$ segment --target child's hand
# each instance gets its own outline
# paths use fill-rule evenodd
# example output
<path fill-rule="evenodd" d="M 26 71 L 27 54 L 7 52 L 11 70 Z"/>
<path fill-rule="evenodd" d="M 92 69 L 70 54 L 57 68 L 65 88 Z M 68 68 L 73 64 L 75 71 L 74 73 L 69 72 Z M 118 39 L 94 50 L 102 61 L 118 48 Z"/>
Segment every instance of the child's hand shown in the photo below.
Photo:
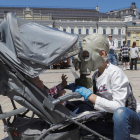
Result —
<path fill-rule="evenodd" d="M 62 74 L 61 78 L 62 80 L 62 82 L 61 85 L 63 89 L 67 84 L 67 78 L 69 78 L 65 76 L 67 75 Z"/>
<path fill-rule="evenodd" d="M 64 90 L 60 90 L 58 93 L 58 97 L 65 95 L 66 91 Z"/>

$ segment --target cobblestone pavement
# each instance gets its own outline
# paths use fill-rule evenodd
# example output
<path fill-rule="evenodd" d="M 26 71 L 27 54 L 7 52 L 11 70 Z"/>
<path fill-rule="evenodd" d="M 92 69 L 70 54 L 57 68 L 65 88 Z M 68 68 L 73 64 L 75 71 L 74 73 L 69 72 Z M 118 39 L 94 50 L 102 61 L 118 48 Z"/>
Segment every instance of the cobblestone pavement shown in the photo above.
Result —
<path fill-rule="evenodd" d="M 52 70 L 48 70 L 41 75 L 40 76 L 40 77 L 44 82 L 45 85 L 50 88 L 50 87 L 54 87 L 52 86 L 59 84 L 61 81 L 61 76 L 62 74 L 66 74 L 68 77 L 68 83 L 71 83 L 75 81 L 75 77 L 77 77 L 79 76 L 79 72 L 76 71 L 75 73 L 74 68 L 70 68 L 68 69 L 62 69 Z M 132 86 L 133 90 L 133 92 L 137 100 L 140 101 L 140 96 L 139 98 L 140 94 L 140 70 L 135 71 L 136 70 L 131 71 L 133 70 L 127 70 L 123 72 L 125 72 L 125 73 L 128 77 Z M 4 113 L 5 112 L 10 111 L 12 110 L 12 106 L 9 99 L 6 97 L 0 95 L 0 103 L 2 107 Z M 3 124 L 1 120 L 0 121 L 0 139 L 4 140 L 8 140 L 7 135 L 7 134 L 3 132 Z M 140 136 L 135 136 L 138 138 L 133 138 L 133 140 L 139 139 L 140 140 Z M 21 106 L 17 104 L 18 108 L 19 107 Z M 137 67 L 140 69 L 140 65 Z M 122 66 L 118 66 L 121 68 L 122 68 Z"/>

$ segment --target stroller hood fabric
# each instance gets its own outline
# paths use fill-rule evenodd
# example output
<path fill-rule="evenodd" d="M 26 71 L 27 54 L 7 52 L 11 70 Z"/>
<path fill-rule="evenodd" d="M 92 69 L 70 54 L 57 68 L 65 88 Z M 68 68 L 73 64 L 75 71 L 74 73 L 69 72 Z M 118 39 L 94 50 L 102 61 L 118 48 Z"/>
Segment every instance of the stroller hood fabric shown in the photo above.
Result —
<path fill-rule="evenodd" d="M 47 69 L 47 67 L 54 64 L 64 60 L 79 53 L 80 50 L 76 43 L 78 39 L 78 36 L 73 34 L 66 33 L 53 28 L 34 23 L 18 17 L 12 13 L 8 13 L 6 18 L 4 20 L 0 25 L 0 35 L 1 33 L 0 42 L 0 53 L 13 64 L 17 68 L 21 71 L 27 75 L 32 78 L 37 76 Z"/>

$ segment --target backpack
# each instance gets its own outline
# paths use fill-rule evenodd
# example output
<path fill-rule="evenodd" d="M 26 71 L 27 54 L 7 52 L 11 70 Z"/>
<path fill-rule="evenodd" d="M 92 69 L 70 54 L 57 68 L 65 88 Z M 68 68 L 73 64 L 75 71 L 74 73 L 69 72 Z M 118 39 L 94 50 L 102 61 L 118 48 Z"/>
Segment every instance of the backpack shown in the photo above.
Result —
<path fill-rule="evenodd" d="M 125 107 L 126 107 L 136 112 L 136 100 L 133 94 L 132 88 L 129 82 L 129 85 L 131 92 L 127 97 L 126 104 L 125 102 Z M 94 75 L 93 82 L 93 91 L 95 95 L 97 93 L 96 82 L 95 77 Z M 97 74 L 96 72 L 95 75 Z"/>

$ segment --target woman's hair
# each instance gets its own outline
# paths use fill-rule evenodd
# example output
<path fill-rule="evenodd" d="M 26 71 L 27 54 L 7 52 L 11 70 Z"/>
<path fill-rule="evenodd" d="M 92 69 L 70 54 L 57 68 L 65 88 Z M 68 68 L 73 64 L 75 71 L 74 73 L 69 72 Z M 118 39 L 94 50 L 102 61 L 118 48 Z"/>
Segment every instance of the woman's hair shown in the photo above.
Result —
<path fill-rule="evenodd" d="M 123 41 L 123 44 L 126 44 L 126 41 Z"/>
<path fill-rule="evenodd" d="M 136 47 L 136 42 L 134 41 L 132 46 L 133 48 Z"/>

